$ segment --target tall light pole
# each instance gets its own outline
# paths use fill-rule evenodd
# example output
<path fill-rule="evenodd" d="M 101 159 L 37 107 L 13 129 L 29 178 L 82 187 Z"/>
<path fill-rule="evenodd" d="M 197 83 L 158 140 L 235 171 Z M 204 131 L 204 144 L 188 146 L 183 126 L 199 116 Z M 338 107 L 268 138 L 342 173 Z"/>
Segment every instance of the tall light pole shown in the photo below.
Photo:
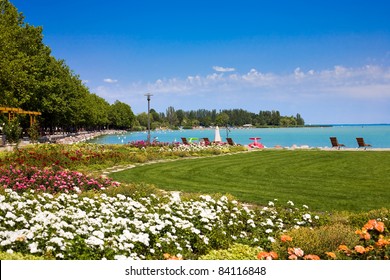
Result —
<path fill-rule="evenodd" d="M 153 96 L 152 94 L 148 93 L 144 95 L 147 96 L 148 106 L 148 130 L 147 143 L 150 144 L 150 97 Z"/>

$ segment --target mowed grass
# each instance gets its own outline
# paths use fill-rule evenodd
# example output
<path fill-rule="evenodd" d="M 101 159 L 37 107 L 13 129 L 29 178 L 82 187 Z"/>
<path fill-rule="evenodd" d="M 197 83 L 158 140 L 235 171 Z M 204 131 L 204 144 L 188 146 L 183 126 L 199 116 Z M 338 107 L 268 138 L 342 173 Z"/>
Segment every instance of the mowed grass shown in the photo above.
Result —
<path fill-rule="evenodd" d="M 265 205 L 271 200 L 276 199 L 282 202 L 292 201 L 296 204 L 306 204 L 311 210 L 326 211 L 342 210 L 351 211 L 363 211 L 385 207 L 390 209 L 390 152 L 384 151 L 335 151 L 301 150 L 290 151 L 282 150 L 264 150 L 259 151 L 203 158 L 186 159 L 160 163 L 142 165 L 125 171 L 109 174 L 112 178 L 121 182 L 144 182 L 155 185 L 159 188 L 172 191 L 195 192 L 205 194 L 217 193 L 234 195 L 239 201 Z"/>

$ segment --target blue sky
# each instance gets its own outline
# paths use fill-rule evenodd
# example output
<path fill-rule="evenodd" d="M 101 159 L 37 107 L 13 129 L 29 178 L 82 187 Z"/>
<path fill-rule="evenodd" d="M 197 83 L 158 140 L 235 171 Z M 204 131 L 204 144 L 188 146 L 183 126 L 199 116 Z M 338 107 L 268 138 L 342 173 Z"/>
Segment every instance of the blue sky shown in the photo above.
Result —
<path fill-rule="evenodd" d="M 57 0 L 11 0 L 29 24 L 43 27 L 44 41 L 51 49 L 54 56 L 65 61 L 91 91 L 112 103 L 117 99 L 128 104 L 136 114 L 147 111 L 146 93 L 152 93 L 151 107 L 160 112 L 164 112 L 168 106 L 183 110 L 210 109 L 229 109 L 240 108 L 257 113 L 261 110 L 278 110 L 284 115 L 301 114 L 307 124 L 332 123 L 390 123 L 390 1 L 384 0 L 361 1 L 357 0 L 298 1 L 228 0 L 221 1 L 203 0 L 147 0 L 143 1 Z"/>

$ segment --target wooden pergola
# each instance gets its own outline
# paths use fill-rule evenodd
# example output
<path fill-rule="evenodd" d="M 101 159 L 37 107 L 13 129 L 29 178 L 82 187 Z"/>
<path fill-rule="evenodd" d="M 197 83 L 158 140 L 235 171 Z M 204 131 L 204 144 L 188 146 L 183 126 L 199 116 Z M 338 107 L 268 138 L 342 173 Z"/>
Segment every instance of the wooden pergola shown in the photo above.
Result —
<path fill-rule="evenodd" d="M 8 119 L 11 120 L 17 115 L 15 114 L 20 114 L 29 115 L 30 117 L 30 126 L 36 122 L 36 116 L 41 115 L 41 113 L 40 112 L 32 111 L 26 111 L 22 109 L 18 108 L 8 107 L 0 107 L 0 112 L 8 114 Z"/>

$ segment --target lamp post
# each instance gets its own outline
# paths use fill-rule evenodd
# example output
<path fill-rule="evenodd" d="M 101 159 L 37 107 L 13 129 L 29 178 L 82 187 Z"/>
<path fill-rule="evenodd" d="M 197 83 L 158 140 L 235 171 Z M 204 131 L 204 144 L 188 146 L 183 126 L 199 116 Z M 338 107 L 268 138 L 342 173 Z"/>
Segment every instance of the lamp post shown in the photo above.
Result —
<path fill-rule="evenodd" d="M 147 143 L 150 144 L 150 97 L 153 96 L 152 94 L 148 93 L 144 95 L 147 97 L 148 105 L 148 130 Z"/>

